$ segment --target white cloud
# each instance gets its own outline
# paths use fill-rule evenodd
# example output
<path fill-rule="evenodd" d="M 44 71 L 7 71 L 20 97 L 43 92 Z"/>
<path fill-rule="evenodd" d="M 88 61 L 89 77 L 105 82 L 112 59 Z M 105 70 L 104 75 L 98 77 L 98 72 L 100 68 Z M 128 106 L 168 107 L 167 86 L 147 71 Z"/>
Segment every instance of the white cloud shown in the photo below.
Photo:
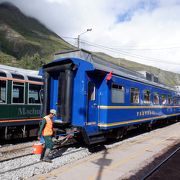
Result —
<path fill-rule="evenodd" d="M 117 57 L 125 57 L 130 60 L 136 61 L 142 63 L 151 65 L 171 71 L 175 71 L 180 73 L 180 65 L 178 65 L 180 57 L 180 23 L 179 19 L 180 15 L 180 4 L 179 0 L 173 0 L 169 1 L 161 0 L 110 0 L 100 0 L 96 1 L 88 0 L 30 0 L 8 0 L 18 6 L 23 12 L 38 19 L 60 36 L 65 37 L 72 37 L 77 38 L 78 34 L 85 31 L 88 28 L 92 28 L 93 30 L 81 36 L 81 40 L 87 41 L 96 44 L 100 44 L 107 47 L 112 48 L 110 52 L 107 48 L 99 48 L 87 45 L 82 43 L 80 46 L 93 50 L 106 52 Z M 175 64 L 167 64 L 171 62 Z M 65 39 L 72 41 L 72 39 Z M 138 50 L 132 50 L 134 49 L 140 49 Z"/>

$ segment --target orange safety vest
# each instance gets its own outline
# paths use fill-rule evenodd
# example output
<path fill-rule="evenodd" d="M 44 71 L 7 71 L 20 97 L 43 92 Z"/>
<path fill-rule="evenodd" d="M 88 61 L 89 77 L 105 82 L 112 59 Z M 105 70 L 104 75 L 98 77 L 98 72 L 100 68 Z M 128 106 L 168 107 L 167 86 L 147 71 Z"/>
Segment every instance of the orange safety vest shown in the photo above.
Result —
<path fill-rule="evenodd" d="M 52 119 L 49 118 L 49 116 L 45 116 L 44 119 L 46 120 L 46 124 L 42 132 L 42 135 L 45 136 L 52 136 L 53 134 L 53 124 Z"/>

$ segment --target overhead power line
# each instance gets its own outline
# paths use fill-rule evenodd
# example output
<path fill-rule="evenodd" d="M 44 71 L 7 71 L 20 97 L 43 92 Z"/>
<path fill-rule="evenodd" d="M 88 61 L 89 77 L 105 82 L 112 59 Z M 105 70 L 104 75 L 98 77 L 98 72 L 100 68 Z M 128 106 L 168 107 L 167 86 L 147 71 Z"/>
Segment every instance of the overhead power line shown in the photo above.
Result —
<path fill-rule="evenodd" d="M 136 58 L 140 59 L 141 60 L 153 62 L 156 62 L 166 64 L 180 65 L 180 63 L 173 62 L 167 61 L 162 60 L 162 59 L 150 57 L 140 55 L 135 53 L 131 53 L 126 50 L 137 50 L 135 49 L 128 49 L 124 48 L 118 49 L 102 45 L 94 43 L 81 39 L 80 43 L 83 43 L 89 46 L 105 50 L 112 52 L 117 53 L 120 55 Z M 77 38 L 67 37 L 62 37 L 64 38 L 71 39 L 71 43 L 72 41 L 73 39 L 76 43 Z M 163 49 L 163 50 L 168 49 L 170 48 L 160 48 L 157 50 Z M 172 48 L 180 48 L 180 47 L 169 47 Z M 148 49 L 151 50 L 153 50 L 153 49 Z M 154 49 L 155 50 L 156 50 L 158 49 Z M 142 48 L 141 50 L 143 50 Z M 149 50 L 147 49 L 145 49 L 147 50 Z"/>
<path fill-rule="evenodd" d="M 113 48 L 113 49 L 117 49 L 120 48 L 122 50 L 140 50 L 145 51 L 143 50 L 152 51 L 167 50 L 180 49 L 180 44 L 176 44 L 172 45 L 168 45 L 168 47 L 161 47 L 153 48 L 155 47 L 151 48 L 146 48 L 142 47 L 136 48 L 130 48 L 135 46 L 131 45 L 133 46 L 126 46 L 126 48 L 125 48 L 121 46 L 116 47 L 118 46 L 114 47 Z M 68 37 L 64 36 L 61 38 L 68 39 L 72 39 L 77 40 L 77 38 L 72 37 Z M 85 41 L 84 39 L 83 41 Z"/>
<path fill-rule="evenodd" d="M 161 59 L 150 57 L 143 56 L 138 54 L 130 53 L 126 51 L 118 49 L 112 48 L 105 46 L 93 43 L 91 43 L 87 41 L 83 41 L 85 40 L 81 41 L 82 42 L 90 46 L 98 48 L 105 50 L 107 50 L 111 52 L 117 53 L 124 56 L 130 56 L 128 57 L 138 58 L 142 60 L 154 62 L 156 62 L 168 64 L 180 65 L 180 63 L 173 62 L 167 61 L 165 61 Z"/>

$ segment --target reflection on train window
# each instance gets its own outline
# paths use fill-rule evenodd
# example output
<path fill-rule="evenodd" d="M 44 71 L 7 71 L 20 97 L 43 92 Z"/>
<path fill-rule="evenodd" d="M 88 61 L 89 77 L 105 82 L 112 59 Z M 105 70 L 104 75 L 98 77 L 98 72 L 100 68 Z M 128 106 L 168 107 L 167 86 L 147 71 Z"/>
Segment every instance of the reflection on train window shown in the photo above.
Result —
<path fill-rule="evenodd" d="M 144 103 L 146 104 L 150 104 L 150 91 L 148 90 L 144 90 Z"/>
<path fill-rule="evenodd" d="M 13 82 L 13 86 L 12 101 L 14 103 L 24 103 L 24 83 L 17 82 Z"/>
<path fill-rule="evenodd" d="M 131 88 L 131 103 L 137 103 L 135 104 L 139 103 L 139 89 L 137 88 Z"/>
<path fill-rule="evenodd" d="M 172 96 L 168 95 L 168 104 L 171 104 L 169 105 L 173 104 Z"/>
<path fill-rule="evenodd" d="M 0 80 L 0 103 L 6 103 L 6 87 L 7 89 L 6 85 L 6 81 L 2 80 Z"/>
<path fill-rule="evenodd" d="M 177 98 L 175 96 L 173 99 L 173 104 L 176 105 L 177 105 Z"/>
<path fill-rule="evenodd" d="M 158 93 L 154 93 L 153 98 L 153 103 L 155 104 L 159 104 L 159 94 Z"/>
<path fill-rule="evenodd" d="M 180 105 L 180 97 L 174 97 L 173 100 L 174 105 Z"/>
<path fill-rule="evenodd" d="M 40 104 L 40 94 L 41 86 L 39 85 L 33 84 L 29 84 L 29 93 L 28 98 L 29 96 L 28 101 L 28 103 L 31 104 Z"/>
<path fill-rule="evenodd" d="M 120 85 L 114 84 L 112 84 L 112 89 L 111 90 L 112 92 L 111 97 L 112 103 L 124 103 L 124 87 Z"/>
<path fill-rule="evenodd" d="M 180 105 L 180 97 L 178 97 L 177 100 L 177 105 Z"/>
<path fill-rule="evenodd" d="M 161 104 L 163 105 L 167 104 L 167 100 L 166 95 L 161 95 Z"/>
<path fill-rule="evenodd" d="M 88 100 L 92 100 L 90 101 L 95 100 L 95 84 L 93 82 L 89 82 L 88 85 Z"/>

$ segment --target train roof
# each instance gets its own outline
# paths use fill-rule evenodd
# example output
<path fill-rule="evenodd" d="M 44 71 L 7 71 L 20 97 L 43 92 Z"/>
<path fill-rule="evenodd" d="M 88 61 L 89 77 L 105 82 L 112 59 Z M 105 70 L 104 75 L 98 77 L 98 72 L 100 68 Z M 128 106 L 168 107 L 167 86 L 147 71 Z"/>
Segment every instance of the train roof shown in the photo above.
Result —
<path fill-rule="evenodd" d="M 19 74 L 19 77 L 23 77 L 21 78 L 27 80 L 32 78 L 43 79 L 41 78 L 43 77 L 38 75 L 39 72 L 34 70 L 25 69 L 21 68 L 13 67 L 5 65 L 0 65 L 0 76 L 13 77 L 14 74 L 17 78 Z"/>
<path fill-rule="evenodd" d="M 76 49 L 78 50 L 74 50 L 57 53 L 55 55 L 55 59 L 62 58 L 79 58 L 89 62 L 92 63 L 95 69 L 104 71 L 108 72 L 112 72 L 114 75 L 118 75 L 131 79 L 159 87 L 170 90 L 177 91 L 176 89 L 163 84 L 158 83 L 147 80 L 141 73 L 127 69 L 125 68 L 112 63 L 105 60 L 90 52 L 83 49 Z"/>

